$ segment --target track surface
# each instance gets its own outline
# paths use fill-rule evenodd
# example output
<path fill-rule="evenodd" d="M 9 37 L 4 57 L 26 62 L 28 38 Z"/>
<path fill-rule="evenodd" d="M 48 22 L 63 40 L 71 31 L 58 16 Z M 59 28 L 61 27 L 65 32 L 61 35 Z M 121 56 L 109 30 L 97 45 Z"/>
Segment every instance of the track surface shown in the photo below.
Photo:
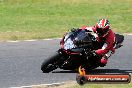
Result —
<path fill-rule="evenodd" d="M 0 42 L 0 88 L 7 88 L 11 87 L 24 86 L 36 84 L 43 84 L 52 83 L 63 82 L 71 80 L 75 81 L 76 73 L 70 71 L 66 71 L 59 69 L 56 70 L 51 73 L 45 74 L 41 72 L 40 68 L 41 64 L 48 56 L 53 54 L 59 47 L 59 40 L 55 39 L 57 40 L 42 40 L 26 42 L 27 41 L 17 42 Z M 101 72 L 114 73 L 127 72 L 132 73 L 132 36 L 127 36 L 129 35 L 125 36 L 124 46 L 116 51 L 116 52 L 109 60 L 109 62 L 105 68 L 100 68 L 92 72 Z"/>

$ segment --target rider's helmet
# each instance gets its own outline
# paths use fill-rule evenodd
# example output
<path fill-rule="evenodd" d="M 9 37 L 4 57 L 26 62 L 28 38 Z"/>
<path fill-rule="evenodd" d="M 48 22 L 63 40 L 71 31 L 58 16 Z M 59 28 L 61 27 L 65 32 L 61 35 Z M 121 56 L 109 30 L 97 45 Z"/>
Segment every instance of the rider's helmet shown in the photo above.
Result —
<path fill-rule="evenodd" d="M 110 24 L 108 20 L 106 19 L 100 19 L 96 25 L 95 24 L 96 32 L 97 33 L 99 37 L 105 37 L 108 33 L 110 28 Z"/>

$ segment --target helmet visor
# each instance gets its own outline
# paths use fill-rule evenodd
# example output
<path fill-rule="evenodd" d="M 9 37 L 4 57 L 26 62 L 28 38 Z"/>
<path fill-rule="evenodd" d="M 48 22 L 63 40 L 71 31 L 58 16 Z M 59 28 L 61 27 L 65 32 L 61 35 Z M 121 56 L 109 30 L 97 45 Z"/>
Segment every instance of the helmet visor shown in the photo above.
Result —
<path fill-rule="evenodd" d="M 103 28 L 97 28 L 96 30 L 98 35 L 101 36 L 103 36 L 108 32 L 109 28 L 101 29 Z"/>

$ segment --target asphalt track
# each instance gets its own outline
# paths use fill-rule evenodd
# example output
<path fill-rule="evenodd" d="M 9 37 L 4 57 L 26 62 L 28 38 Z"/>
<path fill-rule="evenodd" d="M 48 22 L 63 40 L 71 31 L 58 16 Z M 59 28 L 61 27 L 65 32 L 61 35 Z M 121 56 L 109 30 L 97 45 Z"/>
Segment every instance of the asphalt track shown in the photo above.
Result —
<path fill-rule="evenodd" d="M 54 83 L 63 82 L 71 80 L 75 81 L 76 73 L 75 73 L 71 71 L 66 71 L 59 69 L 56 70 L 51 73 L 43 74 L 40 69 L 41 64 L 48 56 L 53 54 L 59 47 L 59 39 L 55 39 L 53 40 L 44 40 L 30 41 L 12 42 L 0 42 L 0 88 L 5 88 L 21 86 L 25 86 L 37 84 L 45 84 Z M 109 62 L 105 68 L 100 68 L 96 70 L 92 71 L 94 72 L 98 72 L 98 73 L 102 72 L 107 73 L 118 73 L 125 72 L 132 73 L 132 36 L 128 35 L 125 36 L 124 46 L 116 51 L 116 52 L 109 60 Z"/>

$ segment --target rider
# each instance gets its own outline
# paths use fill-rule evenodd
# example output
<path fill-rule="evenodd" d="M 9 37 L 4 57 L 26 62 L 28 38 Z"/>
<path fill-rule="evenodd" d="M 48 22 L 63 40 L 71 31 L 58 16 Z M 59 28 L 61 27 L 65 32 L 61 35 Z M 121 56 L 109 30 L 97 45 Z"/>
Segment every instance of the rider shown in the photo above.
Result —
<path fill-rule="evenodd" d="M 101 60 L 100 61 L 102 66 L 106 65 L 108 58 L 107 57 L 107 53 L 110 51 L 112 51 L 113 54 L 115 51 L 114 47 L 115 41 L 115 34 L 110 28 L 110 24 L 108 20 L 106 19 L 100 19 L 96 25 L 92 27 L 84 26 L 81 28 L 79 29 L 86 30 L 96 33 L 94 34 L 96 34 L 95 37 L 96 35 L 96 40 L 100 43 L 104 42 L 103 43 L 103 44 L 102 48 L 95 50 L 95 53 L 98 55 L 102 56 Z"/>

